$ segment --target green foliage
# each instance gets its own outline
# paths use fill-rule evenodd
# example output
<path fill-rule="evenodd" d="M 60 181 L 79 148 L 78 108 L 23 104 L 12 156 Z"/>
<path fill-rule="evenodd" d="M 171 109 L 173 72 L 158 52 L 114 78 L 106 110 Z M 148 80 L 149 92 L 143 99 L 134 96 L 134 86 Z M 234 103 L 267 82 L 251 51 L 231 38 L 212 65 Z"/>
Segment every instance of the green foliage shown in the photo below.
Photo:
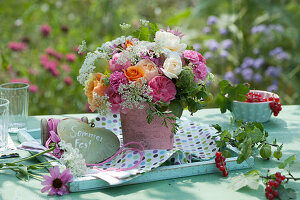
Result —
<path fill-rule="evenodd" d="M 289 157 L 279 164 L 278 167 L 279 169 L 283 169 L 286 168 L 287 165 L 291 166 L 295 161 L 296 159 L 295 155 L 293 155 Z"/>
<path fill-rule="evenodd" d="M 267 139 L 268 135 L 267 131 L 265 131 L 263 125 L 257 122 L 252 122 L 244 123 L 239 121 L 236 128 L 233 131 L 229 130 L 224 130 L 217 124 L 212 126 L 217 130 L 218 135 L 213 137 L 215 138 L 219 135 L 220 139 L 216 141 L 217 147 L 224 149 L 228 145 L 235 147 L 237 147 L 240 151 L 238 155 L 237 163 L 240 164 L 251 156 L 253 156 L 256 149 L 260 151 L 261 157 L 266 159 L 271 157 L 272 151 L 272 147 L 276 148 L 276 151 L 282 152 L 281 151 L 283 145 L 279 146 L 275 139 L 272 144 L 268 143 Z"/>
<path fill-rule="evenodd" d="M 147 26 L 142 25 L 138 28 L 140 29 L 135 30 L 132 34 L 133 37 L 137 38 L 142 41 L 154 41 L 155 34 L 159 29 L 158 25 L 153 23 L 148 22 Z"/>
<path fill-rule="evenodd" d="M 286 188 L 282 185 L 281 185 L 278 187 L 279 195 L 280 200 L 285 200 L 296 199 L 296 191 L 294 189 L 290 188 Z"/>
<path fill-rule="evenodd" d="M 235 86 L 233 86 L 226 80 L 221 80 L 218 85 L 220 89 L 220 93 L 218 93 L 216 99 L 215 98 L 215 103 L 220 109 L 221 113 L 225 113 L 227 110 L 231 111 L 231 103 L 234 101 L 240 101 L 244 102 L 246 99 L 246 94 L 249 92 L 249 88 L 246 86 L 242 84 L 239 84 Z"/>

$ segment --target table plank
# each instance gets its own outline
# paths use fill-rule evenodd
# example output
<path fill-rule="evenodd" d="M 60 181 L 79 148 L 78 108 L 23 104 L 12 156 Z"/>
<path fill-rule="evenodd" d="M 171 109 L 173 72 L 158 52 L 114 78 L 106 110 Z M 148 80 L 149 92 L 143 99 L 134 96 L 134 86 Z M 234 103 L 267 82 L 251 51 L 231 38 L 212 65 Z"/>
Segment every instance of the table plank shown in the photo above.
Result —
<path fill-rule="evenodd" d="M 246 188 L 242 189 L 238 192 L 228 189 L 229 182 L 227 178 L 223 178 L 220 173 L 211 174 L 180 178 L 161 181 L 104 189 L 100 191 L 96 191 L 73 193 L 65 196 L 61 199 L 126 199 L 130 200 L 151 199 L 183 199 L 187 200 L 192 199 L 264 199 L 264 188 L 262 184 L 257 191 Z M 279 142 L 284 142 L 283 155 L 283 159 L 293 154 L 296 154 L 297 160 L 300 161 L 300 122 L 299 118 L 300 112 L 300 105 L 294 106 L 283 106 L 283 110 L 278 117 L 272 117 L 270 121 L 264 124 L 270 135 L 270 139 L 277 138 Z M 39 193 L 42 187 L 39 181 L 32 179 L 27 183 L 19 180 L 15 177 L 13 172 L 7 171 L 0 171 L 0 200 L 13 199 L 48 199 L 47 195 Z M 230 117 L 230 113 L 223 114 L 217 109 L 204 109 L 194 114 L 190 119 L 207 124 L 213 124 L 217 123 L 224 127 L 229 127 Z M 90 119 L 95 117 L 95 114 L 77 114 L 73 115 L 47 116 L 33 116 L 29 118 L 28 129 L 39 128 L 40 119 L 44 117 L 48 118 L 53 117 L 58 118 L 87 116 Z M 272 159 L 269 162 L 255 157 L 255 168 L 265 171 L 278 165 L 279 161 Z M 289 186 L 297 190 L 297 196 L 300 200 L 300 183 L 290 181 Z M 249 170 L 239 170 L 241 171 L 232 172 L 229 176 L 233 176 Z M 22 152 L 21 157 L 28 156 L 28 152 Z M 300 178 L 300 172 L 296 171 L 295 175 Z M 183 116 L 187 117 L 190 115 L 185 111 Z M 11 138 L 16 139 L 14 133 Z M 34 160 L 29 163 L 34 163 Z"/>

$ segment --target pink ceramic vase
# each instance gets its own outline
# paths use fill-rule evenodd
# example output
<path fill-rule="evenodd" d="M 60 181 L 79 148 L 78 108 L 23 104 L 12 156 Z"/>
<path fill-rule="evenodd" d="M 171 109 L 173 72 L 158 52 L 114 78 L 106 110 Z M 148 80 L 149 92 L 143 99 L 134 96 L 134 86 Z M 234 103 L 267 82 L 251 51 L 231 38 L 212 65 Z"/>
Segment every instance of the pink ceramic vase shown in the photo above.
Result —
<path fill-rule="evenodd" d="M 120 116 L 121 120 L 122 131 L 123 139 L 123 143 L 125 144 L 129 142 L 140 142 L 146 150 L 153 149 L 172 149 L 174 141 L 174 135 L 171 131 L 172 127 L 169 123 L 168 127 L 162 125 L 163 120 L 156 116 L 149 125 L 146 118 L 147 116 L 147 109 L 134 109 L 129 111 L 125 113 L 127 114 L 121 112 Z M 138 146 L 132 145 L 131 147 L 136 147 Z"/>

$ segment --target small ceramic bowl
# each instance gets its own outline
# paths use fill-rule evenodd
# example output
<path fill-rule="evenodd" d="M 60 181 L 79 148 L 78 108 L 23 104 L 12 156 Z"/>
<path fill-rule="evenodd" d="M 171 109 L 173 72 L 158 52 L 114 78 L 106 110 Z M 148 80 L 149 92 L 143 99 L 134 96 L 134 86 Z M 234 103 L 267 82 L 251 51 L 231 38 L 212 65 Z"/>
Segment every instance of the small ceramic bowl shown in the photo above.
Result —
<path fill-rule="evenodd" d="M 255 122 L 253 121 L 261 122 L 265 122 L 269 121 L 270 117 L 271 117 L 272 111 L 269 106 L 270 101 L 268 102 L 251 102 L 253 103 L 235 101 L 232 104 L 232 115 L 235 120 L 242 120 L 245 122 Z M 262 98 L 267 98 L 267 99 L 271 97 L 276 98 L 280 98 L 277 94 L 270 92 L 258 90 L 250 90 L 250 92 L 263 95 L 262 96 Z"/>

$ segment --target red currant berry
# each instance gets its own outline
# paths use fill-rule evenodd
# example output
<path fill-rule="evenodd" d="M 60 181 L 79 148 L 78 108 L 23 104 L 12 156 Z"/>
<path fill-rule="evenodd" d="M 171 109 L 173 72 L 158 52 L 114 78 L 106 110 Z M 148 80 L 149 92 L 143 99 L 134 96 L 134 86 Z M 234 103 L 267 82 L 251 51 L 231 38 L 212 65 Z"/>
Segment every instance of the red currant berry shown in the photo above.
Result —
<path fill-rule="evenodd" d="M 266 187 L 266 191 L 271 192 L 272 192 L 273 188 L 273 187 L 269 185 Z"/>
<path fill-rule="evenodd" d="M 286 177 L 284 175 L 280 177 L 282 181 L 285 180 Z"/>
<path fill-rule="evenodd" d="M 225 170 L 224 166 L 220 166 L 219 170 L 220 168 L 220 171 L 224 171 Z"/>
<path fill-rule="evenodd" d="M 226 162 L 223 162 L 223 166 L 226 166 Z"/>
<path fill-rule="evenodd" d="M 277 181 L 280 185 L 282 181 L 281 178 L 276 178 L 276 183 Z"/>
<path fill-rule="evenodd" d="M 228 176 L 228 171 L 226 170 L 224 171 L 223 172 L 223 176 L 226 177 Z"/>
<path fill-rule="evenodd" d="M 216 154 L 216 158 L 217 156 L 218 158 L 222 156 L 222 153 L 221 152 L 217 152 Z"/>
<path fill-rule="evenodd" d="M 271 180 L 268 182 L 270 186 L 274 186 L 275 182 L 276 181 Z"/>
<path fill-rule="evenodd" d="M 277 188 L 277 187 L 281 184 L 276 181 L 274 181 L 273 186 Z"/>
<path fill-rule="evenodd" d="M 221 164 L 222 163 L 216 163 L 216 167 L 219 168 L 220 168 Z"/>
<path fill-rule="evenodd" d="M 278 190 L 274 190 L 272 193 L 274 197 L 280 196 L 279 195 L 279 191 Z"/>
<path fill-rule="evenodd" d="M 218 157 L 216 157 L 215 160 L 216 163 L 220 163 L 221 161 L 222 160 Z"/>
<path fill-rule="evenodd" d="M 276 172 L 275 176 L 278 178 L 282 177 L 281 176 L 281 173 L 280 172 Z"/>
<path fill-rule="evenodd" d="M 221 159 L 222 163 L 223 162 L 226 160 L 225 156 L 222 156 Z"/>
<path fill-rule="evenodd" d="M 268 195 L 268 199 L 271 200 L 273 200 L 274 199 L 274 195 L 270 193 Z"/>

